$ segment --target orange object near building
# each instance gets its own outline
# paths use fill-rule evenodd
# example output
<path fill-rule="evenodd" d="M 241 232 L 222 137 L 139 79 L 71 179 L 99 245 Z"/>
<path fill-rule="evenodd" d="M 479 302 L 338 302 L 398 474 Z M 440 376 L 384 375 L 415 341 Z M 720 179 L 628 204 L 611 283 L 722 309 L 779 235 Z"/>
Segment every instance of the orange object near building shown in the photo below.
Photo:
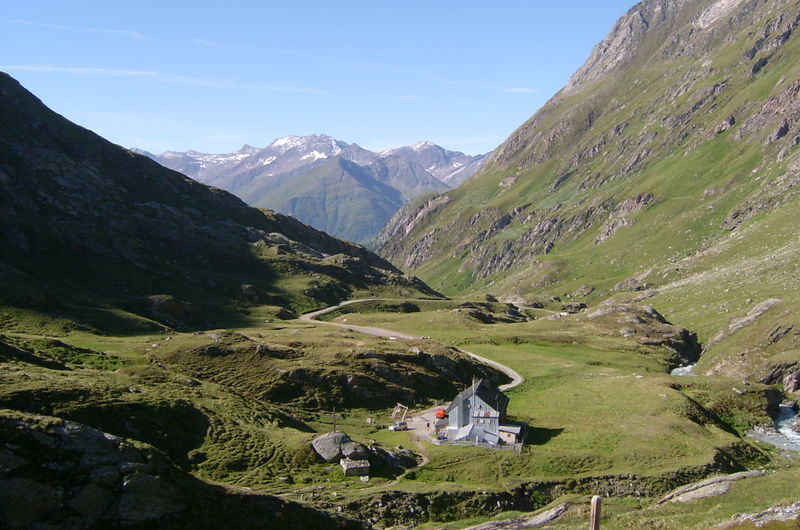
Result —
<path fill-rule="evenodd" d="M 440 408 L 435 411 L 435 415 L 437 419 L 442 419 L 446 417 L 447 415 L 445 409 L 441 408 Z"/>

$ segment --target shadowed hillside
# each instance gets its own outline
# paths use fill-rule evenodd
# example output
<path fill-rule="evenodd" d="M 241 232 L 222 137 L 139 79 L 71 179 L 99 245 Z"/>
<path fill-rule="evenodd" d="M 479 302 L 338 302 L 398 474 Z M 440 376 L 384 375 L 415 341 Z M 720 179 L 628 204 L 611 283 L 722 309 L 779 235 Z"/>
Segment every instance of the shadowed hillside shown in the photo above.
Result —
<path fill-rule="evenodd" d="M 329 236 L 291 218 L 273 212 L 251 208 L 227 192 L 201 184 L 109 142 L 53 113 L 9 76 L 2 74 L 0 81 L 0 206 L 3 251 L 0 267 L 3 302 L 14 306 L 68 315 L 89 325 L 146 328 L 154 326 L 147 318 L 169 326 L 200 327 L 244 319 L 247 308 L 274 307 L 295 310 L 323 306 L 347 298 L 353 291 L 430 292 L 421 282 L 403 277 L 394 266 L 359 246 Z"/>

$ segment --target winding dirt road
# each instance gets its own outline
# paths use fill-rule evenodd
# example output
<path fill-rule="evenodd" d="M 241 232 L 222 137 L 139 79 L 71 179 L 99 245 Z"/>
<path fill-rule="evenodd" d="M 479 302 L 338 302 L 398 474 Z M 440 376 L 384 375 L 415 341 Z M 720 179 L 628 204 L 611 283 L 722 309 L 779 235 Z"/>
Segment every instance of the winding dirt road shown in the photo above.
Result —
<path fill-rule="evenodd" d="M 377 302 L 408 301 L 409 300 L 377 299 L 358 299 L 345 301 L 337 305 L 300 315 L 298 319 L 305 322 L 328 325 L 348 329 L 375 336 L 387 338 L 397 338 L 414 340 L 422 339 L 422 337 L 382 328 L 367 326 L 361 326 L 318 320 L 317 317 L 324 314 L 329 313 L 344 306 L 368 301 Z M 500 363 L 460 348 L 455 348 L 459 351 L 483 363 L 493 367 L 507 375 L 511 378 L 511 382 L 503 385 L 499 386 L 499 390 L 505 391 L 520 385 L 525 380 L 522 376 L 511 368 Z"/>

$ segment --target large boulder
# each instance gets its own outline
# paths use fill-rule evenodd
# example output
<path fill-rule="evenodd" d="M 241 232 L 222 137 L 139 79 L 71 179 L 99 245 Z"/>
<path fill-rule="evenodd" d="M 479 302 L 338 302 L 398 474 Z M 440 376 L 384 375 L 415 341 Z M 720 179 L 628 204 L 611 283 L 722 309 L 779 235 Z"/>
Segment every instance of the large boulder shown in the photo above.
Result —
<path fill-rule="evenodd" d="M 313 440 L 312 446 L 316 453 L 326 462 L 336 462 L 343 458 L 347 458 L 353 460 L 366 460 L 369 456 L 369 450 L 362 444 L 352 441 L 346 433 L 340 432 L 331 432 L 319 436 Z"/>

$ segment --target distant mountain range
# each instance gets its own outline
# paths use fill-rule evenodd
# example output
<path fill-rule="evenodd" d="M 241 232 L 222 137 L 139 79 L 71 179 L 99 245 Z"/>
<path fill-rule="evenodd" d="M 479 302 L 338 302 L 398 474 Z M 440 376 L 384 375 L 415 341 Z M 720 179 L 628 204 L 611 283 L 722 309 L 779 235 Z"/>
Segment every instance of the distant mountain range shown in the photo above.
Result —
<path fill-rule="evenodd" d="M 465 181 L 481 167 L 487 155 L 472 156 L 448 150 L 427 141 L 378 153 L 324 135 L 284 137 L 261 149 L 246 145 L 236 152 L 224 154 L 208 154 L 195 151 L 181 152 L 168 151 L 159 155 L 137 150 L 168 168 L 178 171 L 199 181 L 234 193 L 250 205 L 269 208 L 285 213 L 328 233 L 366 245 L 372 245 L 377 233 L 404 203 L 424 193 L 445 191 Z"/>

